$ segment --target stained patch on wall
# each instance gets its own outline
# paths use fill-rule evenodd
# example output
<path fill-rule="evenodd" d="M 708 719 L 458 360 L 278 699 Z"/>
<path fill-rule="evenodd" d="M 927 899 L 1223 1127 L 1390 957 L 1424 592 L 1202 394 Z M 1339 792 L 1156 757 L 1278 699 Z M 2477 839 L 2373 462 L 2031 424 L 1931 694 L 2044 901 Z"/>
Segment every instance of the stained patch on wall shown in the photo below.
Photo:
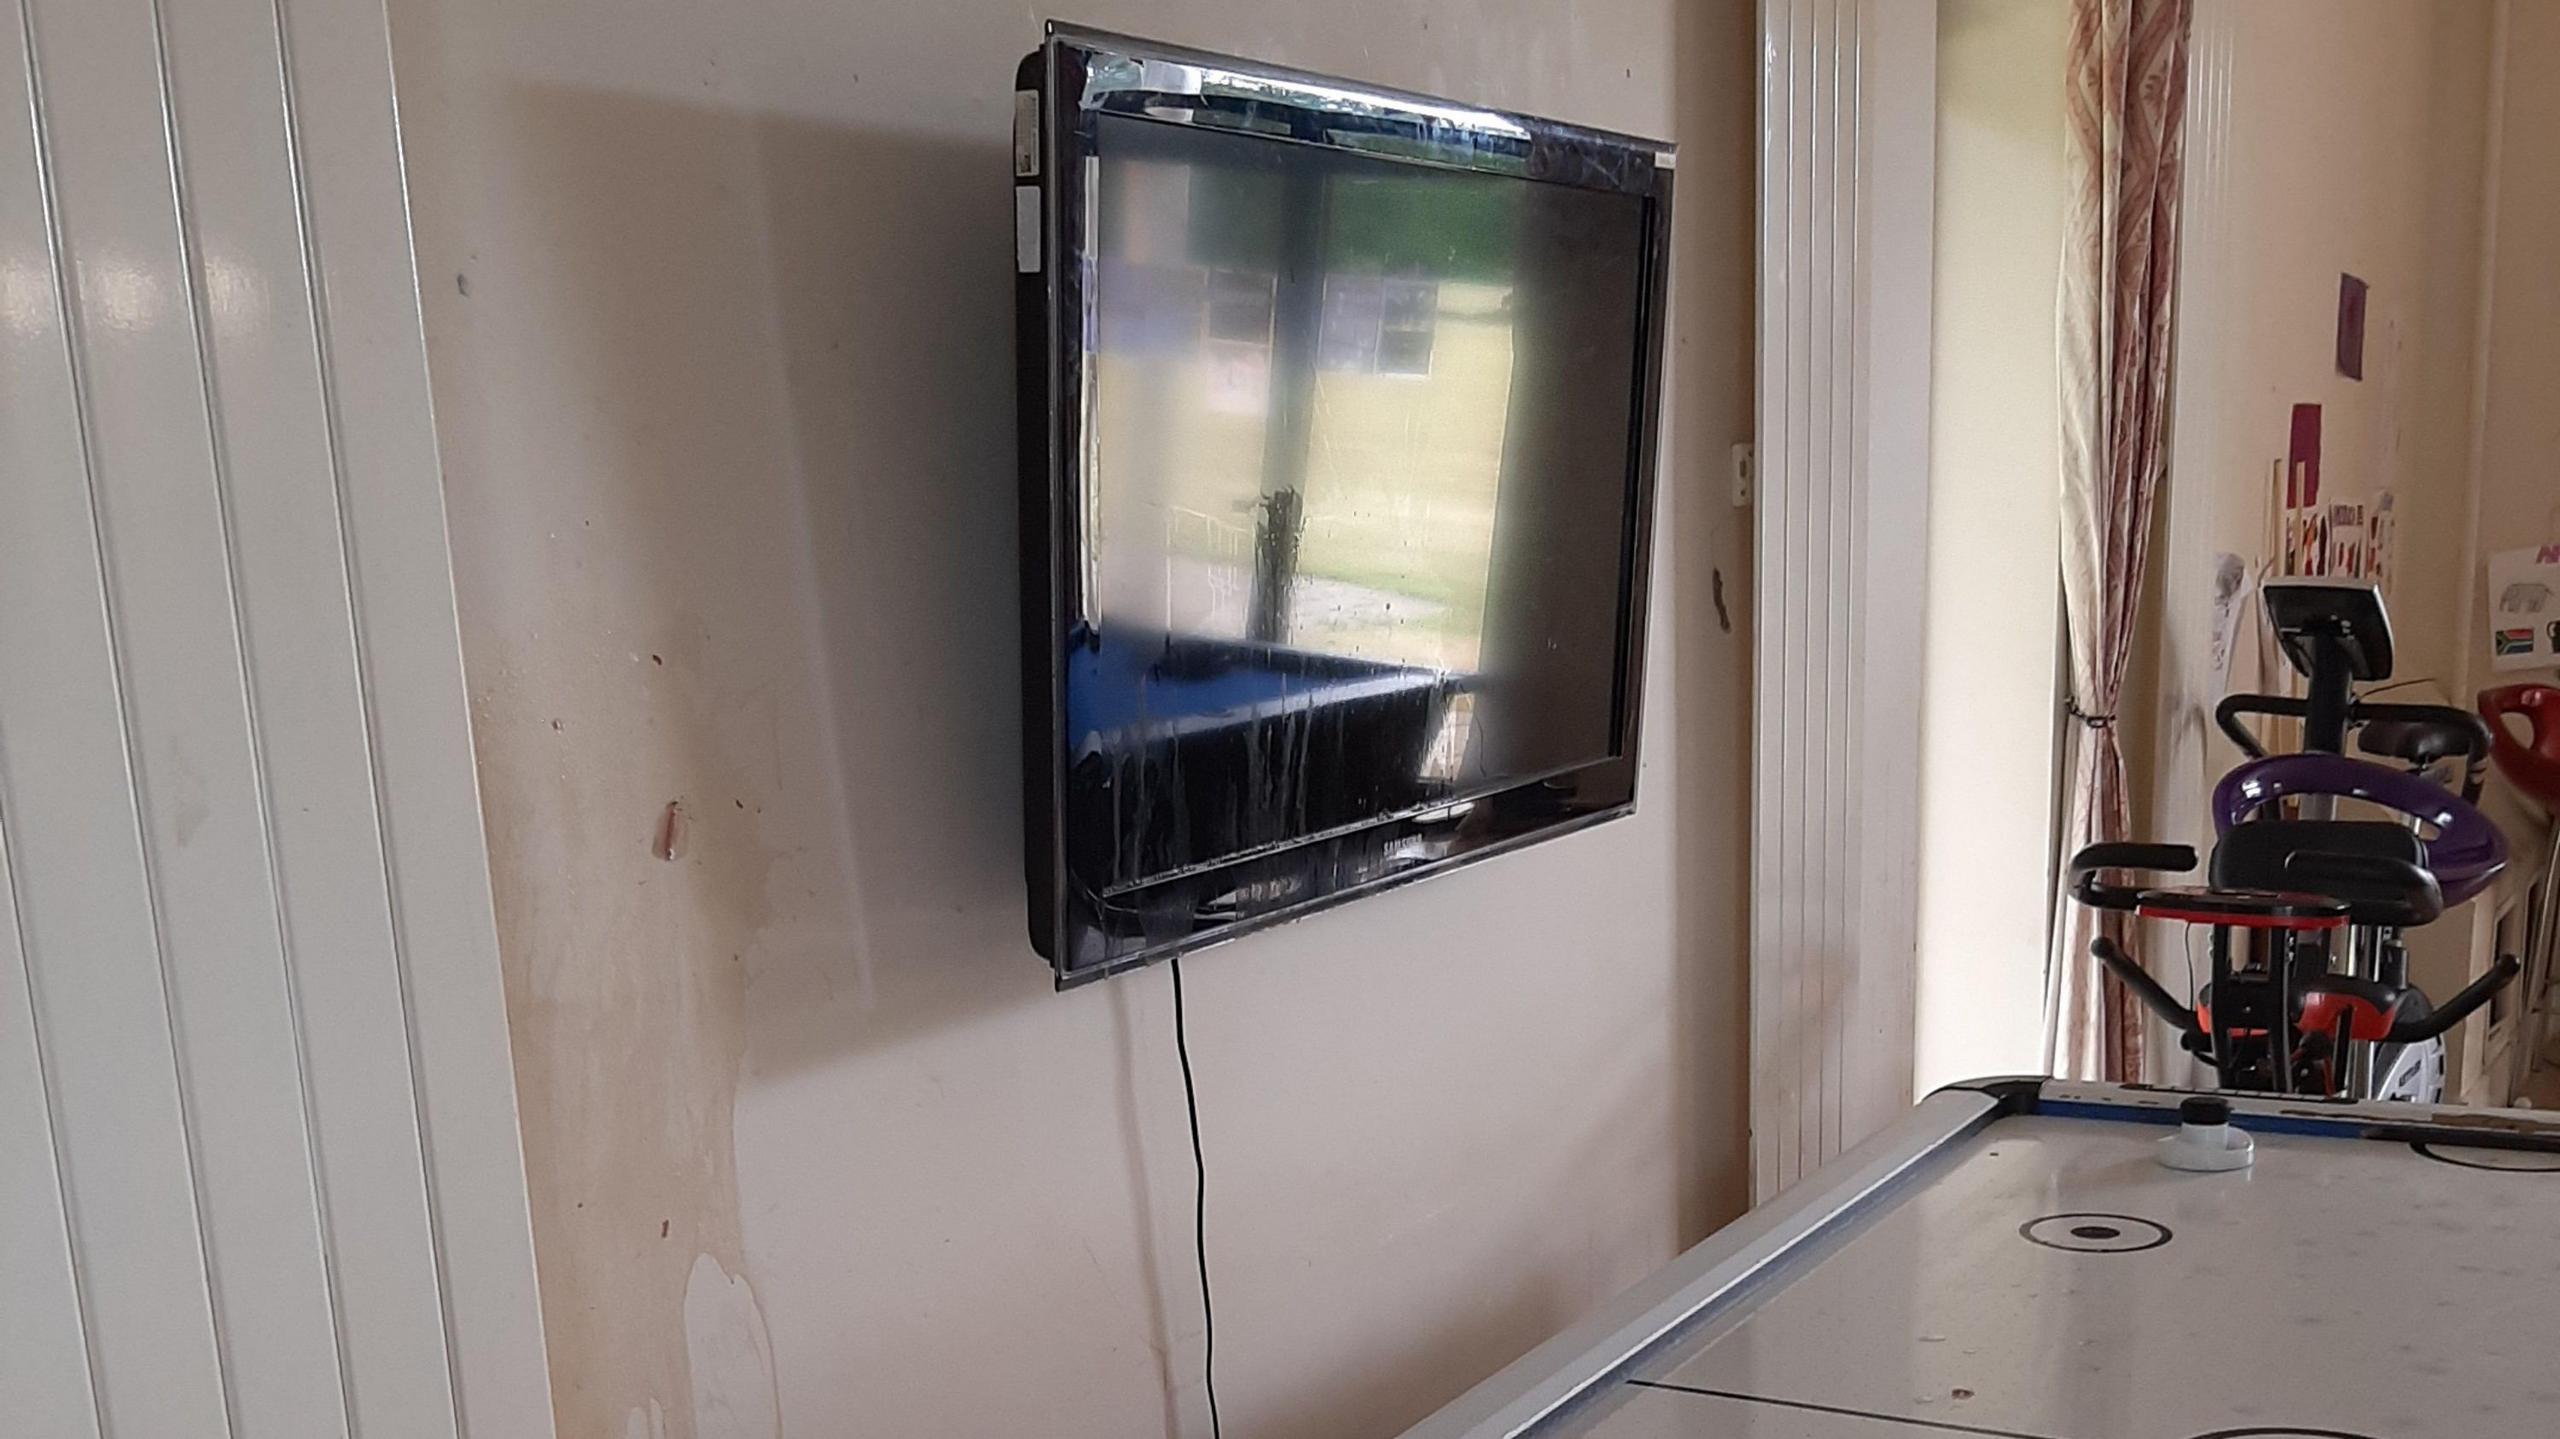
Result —
<path fill-rule="evenodd" d="M 770 1341 L 762 1312 L 746 1279 L 726 1273 L 712 1255 L 698 1254 L 687 1285 L 684 1312 L 695 1439 L 779 1439 L 781 1431 Z"/>

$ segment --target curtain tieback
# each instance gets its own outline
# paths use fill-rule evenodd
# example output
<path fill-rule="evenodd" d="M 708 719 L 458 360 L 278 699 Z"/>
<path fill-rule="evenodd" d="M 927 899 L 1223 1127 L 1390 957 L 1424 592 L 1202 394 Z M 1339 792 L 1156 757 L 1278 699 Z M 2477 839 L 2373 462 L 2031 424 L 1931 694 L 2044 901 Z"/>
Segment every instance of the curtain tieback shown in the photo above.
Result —
<path fill-rule="evenodd" d="M 2066 714 L 2071 718 L 2092 729 L 2107 728 L 2116 725 L 2117 717 L 2113 714 L 2096 714 L 2082 710 L 2074 699 L 2066 697 L 2064 707 Z"/>

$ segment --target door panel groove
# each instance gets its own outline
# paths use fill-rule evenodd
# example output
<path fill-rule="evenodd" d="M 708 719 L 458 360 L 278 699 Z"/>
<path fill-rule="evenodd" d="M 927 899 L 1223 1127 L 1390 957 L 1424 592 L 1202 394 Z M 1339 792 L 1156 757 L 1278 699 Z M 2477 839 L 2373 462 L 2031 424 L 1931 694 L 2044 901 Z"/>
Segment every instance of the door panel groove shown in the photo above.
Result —
<path fill-rule="evenodd" d="M 69 1189 L 55 1078 L 47 1054 L 42 1007 L 33 970 L 34 944 L 9 851 L 11 818 L 19 812 L 10 793 L 7 735 L 0 731 L 0 890 L 9 906 L 8 967 L 24 1003 L 24 1042 L 17 1083 L 29 1084 L 15 1103 L 30 1108 L 43 1133 L 42 1172 L 10 1183 L 10 1204 L 0 1205 L 9 1294 L 32 1309 L 38 1289 L 34 1249 L 59 1236 L 58 1304 L 66 1293 L 74 1343 L 53 1345 L 55 1359 L 75 1359 L 80 1374 L 76 1395 L 37 1390 L 43 1358 L 34 1356 L 42 1338 L 25 1334 L 26 1319 L 8 1326 L 18 1341 L 0 1348 L 0 1371 L 23 1418 L 85 1428 L 90 1439 L 99 1439 L 106 1410 L 82 1251 L 80 1216 Z M 43 460 L 36 438 L 34 373 L 45 372 L 62 381 L 55 363 L 68 357 L 41 344 L 46 325 L 14 316 L 0 336 L 0 358 L 11 372 L 0 388 L 0 406 L 15 398 L 29 407 L 23 416 L 0 411 L 0 425 L 0 448 L 30 473 Z M 9 39 L 16 48 L 14 69 L 25 98 L 9 110 L 26 121 L 25 135 L 10 134 L 12 155 L 5 181 L 12 194 L 43 196 L 43 113 L 34 96 L 32 19 L 23 0 L 14 0 Z M 42 286 L 51 333 L 58 336 L 67 318 L 61 302 L 61 276 L 48 213 L 30 235 L 20 223 L 0 237 L 11 253 L 42 261 Z M 15 647 L 5 625 L 0 625 L 0 660 Z M 31 1217 L 50 1199 L 50 1227 Z M 31 1367 L 26 1373 L 5 1369 L 12 1356 Z M 33 1205 L 20 1191 L 21 1184 L 35 1191 Z M 0 1159 L 28 1152 L 18 1144 Z M 49 1315 L 39 1311 L 31 1322 L 41 1326 Z"/>
<path fill-rule="evenodd" d="M 59 1234 L 63 1276 L 69 1292 L 80 1369 L 79 1386 L 89 1395 L 88 1435 L 98 1439 L 104 1408 L 77 1254 L 78 1242 L 73 1206 L 63 1184 L 64 1162 L 33 979 L 27 964 L 28 941 L 9 855 L 7 765 L 5 750 L 0 750 L 0 903 L 7 906 L 9 952 L 0 953 L 0 973 L 23 998 L 25 1057 L 34 1081 L 30 1097 L 43 1137 L 41 1188 L 50 1190 L 52 1228 Z M 37 1225 L 33 1212 L 13 1185 L 0 1187 L 1 1208 L 16 1210 L 12 1223 Z M 0 1274 L 10 1275 L 14 1292 L 30 1292 L 35 1285 L 9 1265 L 0 1265 Z M 35 1412 L 18 1414 L 20 1418 L 46 1418 L 45 1409 L 18 1395 L 14 1385 L 9 1391 Z M 7 1059 L 7 1011 L 0 1011 L 0 1060 Z M 0 1082 L 0 1099 L 6 1099 L 9 1086 Z M 19 1240 L 0 1240 L 14 1246 Z"/>
<path fill-rule="evenodd" d="M 0 566 L 0 976 L 0 1428 L 64 1439 L 293 1435 L 298 1439 L 545 1439 L 552 1430 L 513 1090 L 381 0 L 6 0 L 0 100 Z"/>
<path fill-rule="evenodd" d="M 336 366 L 333 359 L 326 276 L 307 165 L 292 25 L 286 0 L 268 0 L 277 40 L 277 77 L 284 117 L 283 144 L 291 186 L 302 294 L 309 323 L 327 461 L 340 590 L 344 597 L 354 660 L 353 675 L 366 754 L 366 797 L 379 861 L 382 902 L 402 1031 L 409 1128 L 418 1152 L 417 1171 L 428 1214 L 426 1237 L 436 1311 L 443 1321 L 437 1357 L 445 1378 L 445 1400 L 454 1435 L 469 1431 L 462 1405 L 463 1379 L 450 1338 L 452 1307 L 432 1137 L 426 1122 L 411 968 L 395 867 L 394 838 L 384 800 L 383 745 L 378 719 L 355 537 L 349 525 L 349 468 Z"/>
<path fill-rule="evenodd" d="M 261 860 L 265 873 L 293 1076 L 294 1128 L 300 1138 L 302 1198 L 307 1209 L 319 1280 L 319 1308 L 330 1339 L 331 1388 L 335 1393 L 335 1431 L 352 1439 L 354 1406 L 318 1131 L 314 1121 L 306 1019 L 292 921 L 286 902 L 265 731 L 255 684 L 254 638 L 241 598 L 243 569 L 235 510 L 233 454 L 226 430 L 221 364 L 211 341 L 205 293 L 205 254 L 191 197 L 187 151 L 171 59 L 170 27 L 164 0 L 151 0 L 151 13 L 189 336 L 199 372 L 225 603 L 229 618 Z M 323 1416 L 297 1415 L 302 1424 Z"/>
<path fill-rule="evenodd" d="M 180 1302 L 192 1320 L 199 1315 L 214 1362 L 209 1376 L 224 1434 L 233 1433 L 232 1412 L 226 1377 L 222 1371 L 193 1120 L 185 1093 L 183 1053 L 171 1004 L 171 985 L 159 889 L 149 850 L 139 763 L 134 748 L 124 658 L 118 638 L 111 541 L 100 505 L 97 424 L 87 366 L 81 275 L 71 259 L 58 175 L 52 114 L 46 100 L 45 58 L 31 0 L 21 0 L 20 16 L 32 113 L 38 197 L 53 265 L 55 301 L 79 454 L 79 475 L 85 498 L 97 610 L 105 652 L 105 673 L 130 805 L 131 836 L 139 866 L 144 916 L 158 981 L 156 1016 L 163 1035 L 187 1194 L 187 1221 L 194 1231 L 193 1280 Z M 100 1429 L 112 1439 L 117 1427 L 111 1372 L 101 1365 Z M 76 1186 L 78 1155 L 65 1155 L 64 1176 Z M 41 952 L 27 955 L 31 974 L 44 963 Z"/>

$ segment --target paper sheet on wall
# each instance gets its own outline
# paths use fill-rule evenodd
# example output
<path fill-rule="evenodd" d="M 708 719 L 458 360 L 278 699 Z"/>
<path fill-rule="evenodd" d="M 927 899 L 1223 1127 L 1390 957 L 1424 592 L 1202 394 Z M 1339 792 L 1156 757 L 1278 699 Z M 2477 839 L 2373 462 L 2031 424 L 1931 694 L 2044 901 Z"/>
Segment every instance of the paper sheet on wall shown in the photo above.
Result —
<path fill-rule="evenodd" d="M 2366 507 L 2363 503 L 2342 501 L 2326 505 L 2328 557 L 2325 573 L 2349 579 L 2366 578 L 2365 566 L 2368 556 L 2366 533 Z"/>
<path fill-rule="evenodd" d="M 2547 668 L 2560 663 L 2560 544 L 2495 552 L 2487 561 L 2489 640 L 2494 669 L 2501 672 Z"/>
<path fill-rule="evenodd" d="M 2396 492 L 2387 488 L 2377 493 L 2366 535 L 2367 559 L 2365 572 L 2383 591 L 2388 601 L 2396 569 L 2397 533 Z"/>
<path fill-rule="evenodd" d="M 2210 661 L 2218 693 L 2229 694 L 2232 661 L 2236 649 L 2240 616 L 2254 587 L 2248 563 L 2238 554 L 2222 553 L 2216 556 L 2212 596 L 2212 619 Z"/>

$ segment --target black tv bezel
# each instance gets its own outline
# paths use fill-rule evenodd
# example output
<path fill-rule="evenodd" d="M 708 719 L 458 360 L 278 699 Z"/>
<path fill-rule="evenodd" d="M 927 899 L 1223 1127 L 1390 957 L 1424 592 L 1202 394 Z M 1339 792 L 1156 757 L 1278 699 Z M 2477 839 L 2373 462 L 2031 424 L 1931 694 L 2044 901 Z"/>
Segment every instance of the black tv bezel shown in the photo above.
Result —
<path fill-rule="evenodd" d="M 1029 937 L 1062 990 L 1241 936 L 1366 895 L 1627 815 L 1635 809 L 1666 324 L 1674 148 L 1669 143 L 1051 22 L 1042 45 L 1018 67 L 1014 146 L 1017 195 L 1016 380 L 1021 509 L 1025 869 Z M 1323 143 L 1409 162 L 1637 196 L 1644 201 L 1642 293 L 1631 361 L 1632 392 L 1612 753 L 1607 757 L 1518 783 L 1469 803 L 1514 812 L 1514 826 L 1410 866 L 1393 864 L 1387 846 L 1429 834 L 1429 816 L 1387 815 L 1356 829 L 1204 868 L 1243 884 L 1290 866 L 1340 868 L 1345 845 L 1366 845 L 1379 870 L 1241 918 L 1207 922 L 1195 911 L 1191 931 L 1081 965 L 1070 962 L 1085 919 L 1071 902 L 1065 821 L 1063 657 L 1078 571 L 1072 519 L 1080 510 L 1079 376 L 1085 320 L 1078 250 L 1067 243 L 1083 224 L 1084 159 L 1094 152 L 1094 118 L 1105 111 L 1262 134 L 1278 143 Z M 1037 216 L 1023 214 L 1026 188 L 1037 198 Z"/>

